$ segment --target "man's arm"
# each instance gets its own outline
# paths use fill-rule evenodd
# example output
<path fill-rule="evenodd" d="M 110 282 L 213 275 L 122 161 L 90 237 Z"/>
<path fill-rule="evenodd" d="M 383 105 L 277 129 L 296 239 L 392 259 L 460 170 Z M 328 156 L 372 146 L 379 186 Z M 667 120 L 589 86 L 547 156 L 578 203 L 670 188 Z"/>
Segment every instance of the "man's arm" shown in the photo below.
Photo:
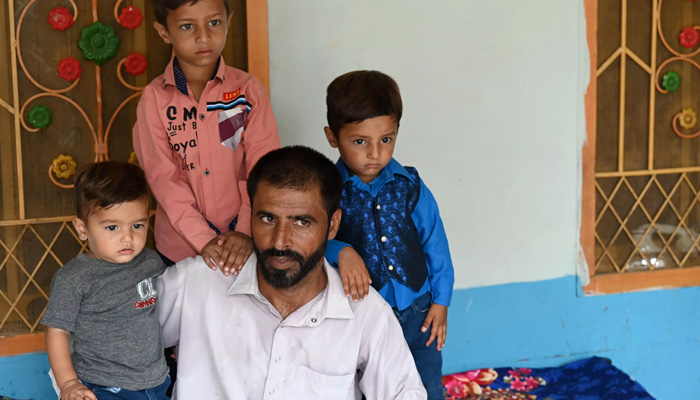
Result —
<path fill-rule="evenodd" d="M 177 263 L 173 266 L 168 268 L 156 281 L 157 294 L 158 298 L 157 303 L 164 344 L 164 347 L 168 348 L 177 345 L 179 342 L 183 302 L 187 265 L 193 262 L 197 258 L 188 258 Z"/>
<path fill-rule="evenodd" d="M 182 237 L 186 239 L 198 254 L 206 244 L 216 237 L 215 231 L 211 230 L 198 208 L 195 197 L 189 185 L 185 180 L 181 171 L 181 166 L 177 155 L 171 150 L 167 133 L 159 118 L 159 111 L 151 89 L 146 87 L 137 108 L 137 121 L 133 130 L 133 146 L 139 162 L 145 173 L 150 186 L 156 199 L 165 212 L 168 220 Z"/>
<path fill-rule="evenodd" d="M 94 400 L 98 400 L 93 392 L 88 389 L 79 381 L 72 362 L 70 351 L 69 338 L 70 332 L 60 329 L 51 327 L 47 327 L 45 338 L 47 347 L 47 352 L 51 368 L 55 377 L 56 383 L 60 390 L 60 398 L 63 400 L 81 400 L 85 399 Z"/>
<path fill-rule="evenodd" d="M 388 304 L 383 303 L 381 313 L 377 317 L 366 320 L 366 329 L 363 334 L 360 350 L 360 364 L 357 368 L 363 372 L 358 386 L 367 399 L 423 400 L 428 398 L 414 361 L 402 332 L 401 327 Z"/>

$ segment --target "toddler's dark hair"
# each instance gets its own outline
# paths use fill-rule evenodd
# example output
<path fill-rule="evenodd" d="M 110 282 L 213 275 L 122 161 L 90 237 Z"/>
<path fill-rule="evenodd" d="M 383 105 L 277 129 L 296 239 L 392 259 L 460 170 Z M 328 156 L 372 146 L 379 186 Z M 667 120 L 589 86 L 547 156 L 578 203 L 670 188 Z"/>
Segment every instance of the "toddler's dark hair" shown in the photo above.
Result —
<path fill-rule="evenodd" d="M 186 4 L 195 4 L 200 0 L 150 0 L 153 6 L 155 17 L 157 22 L 166 27 L 167 27 L 166 20 L 167 15 L 168 11 L 176 10 L 180 7 Z M 227 17 L 230 12 L 229 0 L 223 0 L 226 9 Z"/>
<path fill-rule="evenodd" d="M 88 164 L 78 172 L 75 183 L 76 209 L 78 218 L 86 222 L 89 215 L 98 208 L 106 208 L 116 204 L 140 200 L 148 201 L 150 192 L 144 172 L 140 167 L 125 162 L 111 161 Z"/>
<path fill-rule="evenodd" d="M 328 126 L 337 138 L 342 127 L 346 124 L 363 121 L 372 118 L 382 116 L 393 116 L 398 126 L 402 115 L 402 101 L 398 85 L 390 76 L 378 71 L 359 70 L 346 73 L 333 80 L 328 87 L 326 99 Z"/>

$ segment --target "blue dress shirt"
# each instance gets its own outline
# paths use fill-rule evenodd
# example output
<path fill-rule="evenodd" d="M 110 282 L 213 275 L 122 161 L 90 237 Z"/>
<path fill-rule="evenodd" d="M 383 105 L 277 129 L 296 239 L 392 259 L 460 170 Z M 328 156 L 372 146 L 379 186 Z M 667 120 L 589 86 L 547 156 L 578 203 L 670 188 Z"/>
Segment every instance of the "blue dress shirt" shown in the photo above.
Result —
<path fill-rule="evenodd" d="M 427 292 L 432 293 L 432 302 L 446 306 L 450 305 L 454 281 L 454 271 L 446 235 L 435 198 L 421 179 L 420 185 L 420 198 L 411 216 L 421 241 L 428 268 L 429 276 L 422 288 L 417 293 L 396 280 L 392 280 L 378 291 L 392 307 L 402 310 L 410 306 L 415 299 Z M 386 183 L 394 180 L 394 174 L 400 174 L 410 178 L 409 174 L 402 165 L 392 158 L 388 165 L 369 184 L 362 181 L 356 176 L 351 176 L 341 158 L 336 164 L 344 183 L 351 180 L 353 187 L 366 191 L 375 197 Z M 332 239 L 328 244 L 326 255 L 327 260 L 334 266 L 338 267 L 338 254 L 347 244 Z"/>

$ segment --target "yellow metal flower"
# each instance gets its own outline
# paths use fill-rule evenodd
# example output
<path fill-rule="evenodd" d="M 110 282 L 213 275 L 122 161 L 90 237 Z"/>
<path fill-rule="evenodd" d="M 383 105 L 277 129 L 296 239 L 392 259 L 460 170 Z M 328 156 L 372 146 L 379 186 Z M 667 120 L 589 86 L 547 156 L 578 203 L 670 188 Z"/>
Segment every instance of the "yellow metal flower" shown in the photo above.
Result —
<path fill-rule="evenodd" d="M 77 164 L 71 156 L 63 155 L 59 155 L 52 163 L 52 168 L 53 172 L 58 178 L 62 178 L 66 179 L 75 174 Z"/>
<path fill-rule="evenodd" d="M 690 129 L 694 128 L 697 122 L 697 114 L 692 108 L 686 108 L 682 110 L 681 115 L 679 119 L 679 124 L 685 129 Z"/>
<path fill-rule="evenodd" d="M 138 159 L 135 153 L 136 152 L 131 152 L 128 162 L 131 164 L 138 166 L 140 166 Z"/>

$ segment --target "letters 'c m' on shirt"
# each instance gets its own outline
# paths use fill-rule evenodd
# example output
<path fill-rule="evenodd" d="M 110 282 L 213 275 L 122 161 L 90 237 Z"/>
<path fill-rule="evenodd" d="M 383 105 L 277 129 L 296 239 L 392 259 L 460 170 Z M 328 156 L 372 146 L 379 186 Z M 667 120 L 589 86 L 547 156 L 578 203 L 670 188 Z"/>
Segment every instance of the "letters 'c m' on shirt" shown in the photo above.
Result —
<path fill-rule="evenodd" d="M 247 175 L 259 158 L 269 151 L 280 147 L 278 132 L 266 90 L 255 76 L 229 66 L 220 58 L 218 69 L 201 94 L 199 103 L 195 100 L 178 64 L 174 57 L 163 74 L 151 82 L 144 90 L 137 109 L 137 121 L 133 130 L 134 149 L 158 204 L 154 231 L 158 250 L 173 261 L 195 256 L 216 234 L 209 226 L 208 221 L 222 231 L 227 231 L 230 222 L 238 215 L 237 231 L 250 235 L 250 206 L 246 190 Z"/>

